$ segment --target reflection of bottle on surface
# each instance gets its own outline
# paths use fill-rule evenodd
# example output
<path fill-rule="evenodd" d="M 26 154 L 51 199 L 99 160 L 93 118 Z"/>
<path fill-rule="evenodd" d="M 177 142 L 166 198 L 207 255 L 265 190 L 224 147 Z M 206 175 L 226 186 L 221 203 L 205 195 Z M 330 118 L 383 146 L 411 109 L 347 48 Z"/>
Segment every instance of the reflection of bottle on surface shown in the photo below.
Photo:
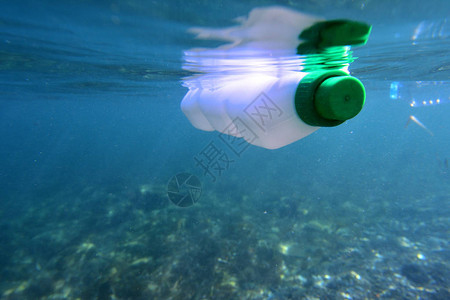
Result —
<path fill-rule="evenodd" d="M 393 100 L 402 100 L 407 102 L 412 107 L 419 107 L 450 103 L 450 81 L 403 81 L 401 82 L 392 82 L 390 86 L 390 98 Z"/>
<path fill-rule="evenodd" d="M 189 89 L 181 104 L 182 110 L 194 127 L 207 131 L 216 131 L 235 137 L 240 137 L 249 143 L 269 149 L 279 148 L 305 137 L 321 127 L 336 126 L 357 115 L 363 107 L 365 99 L 365 88 L 359 80 L 349 75 L 348 64 L 353 61 L 349 45 L 361 45 L 367 41 L 371 28 L 368 24 L 344 20 L 321 21 L 290 10 L 277 7 L 258 9 L 240 26 L 218 30 L 206 29 L 195 29 L 199 37 L 213 37 L 234 42 L 216 49 L 196 49 L 186 52 L 184 69 L 198 73 L 194 76 L 185 79 L 184 83 Z M 276 23 L 278 35 L 272 31 L 268 35 L 266 22 L 274 22 L 274 20 L 283 20 Z M 292 63 L 297 60 L 303 64 L 296 68 L 281 63 L 286 62 Z M 297 43 L 297 56 L 292 56 L 293 47 Z M 301 25 L 300 34 L 291 34 L 296 29 Z M 280 45 L 289 45 L 289 49 L 280 49 Z"/>

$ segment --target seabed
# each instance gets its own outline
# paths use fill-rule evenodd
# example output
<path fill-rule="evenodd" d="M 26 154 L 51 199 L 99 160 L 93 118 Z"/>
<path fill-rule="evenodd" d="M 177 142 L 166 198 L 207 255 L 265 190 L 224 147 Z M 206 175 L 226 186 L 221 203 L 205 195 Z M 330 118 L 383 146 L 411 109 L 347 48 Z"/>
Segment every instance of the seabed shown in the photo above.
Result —
<path fill-rule="evenodd" d="M 76 193 L 62 192 L 32 206 L 12 221 L 2 221 L 1 276 L 1 299 L 280 299 L 450 299 L 449 285 L 450 275 L 448 239 L 449 209 L 436 210 L 437 203 L 448 203 L 449 195 L 409 199 L 410 206 L 402 206 L 400 213 L 395 201 L 352 195 L 333 201 L 309 198 L 301 195 L 266 195 L 217 192 L 206 192 L 198 203 L 188 208 L 179 208 L 168 201 L 165 186 L 144 185 L 113 192 L 91 187 Z"/>

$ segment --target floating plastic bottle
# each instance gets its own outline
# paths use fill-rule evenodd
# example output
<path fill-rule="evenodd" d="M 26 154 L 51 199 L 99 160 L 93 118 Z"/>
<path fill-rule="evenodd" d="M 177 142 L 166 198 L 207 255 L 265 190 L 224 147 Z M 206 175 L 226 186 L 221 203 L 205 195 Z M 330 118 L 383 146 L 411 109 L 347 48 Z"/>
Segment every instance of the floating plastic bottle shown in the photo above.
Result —
<path fill-rule="evenodd" d="M 234 37 L 239 36 L 240 40 L 234 41 L 232 46 L 223 46 L 213 50 L 207 49 L 187 51 L 184 69 L 198 73 L 183 82 L 190 89 L 181 102 L 181 109 L 194 127 L 207 131 L 217 131 L 238 138 L 243 138 L 246 142 L 269 149 L 279 148 L 301 139 L 322 127 L 336 126 L 356 116 L 361 110 L 365 101 L 365 92 L 363 84 L 357 79 L 349 75 L 348 66 L 353 60 L 349 45 L 360 45 L 366 43 L 371 27 L 367 24 L 345 20 L 320 21 L 285 9 L 276 8 L 272 17 L 270 11 L 259 10 L 256 15 L 251 13 L 252 22 L 243 22 L 243 29 L 207 30 L 202 34 L 195 30 L 201 36 L 219 35 L 232 32 Z M 277 31 L 284 32 L 280 25 L 289 17 L 287 24 L 301 24 L 298 45 L 294 57 L 289 53 L 293 50 L 279 48 L 280 44 L 291 45 L 292 34 L 286 35 L 280 34 L 281 42 L 276 34 L 270 36 L 257 30 L 267 28 L 263 23 L 265 18 L 271 21 L 279 19 Z M 262 36 L 272 42 L 265 42 Z M 252 39 L 252 35 L 256 35 L 256 41 Z M 258 16 L 264 17 L 256 22 Z M 289 26 L 286 31 L 293 31 Z"/>
<path fill-rule="evenodd" d="M 336 126 L 357 115 L 363 107 L 365 96 L 364 88 L 361 82 L 343 71 L 319 71 L 308 73 L 293 72 L 290 76 L 277 77 L 262 75 L 230 80 L 226 86 L 214 90 L 206 89 L 191 89 L 182 101 L 181 108 L 194 127 L 207 131 L 213 130 L 238 137 L 242 137 L 247 141 L 255 145 L 270 149 L 279 148 L 305 137 L 321 127 L 327 127 Z"/>

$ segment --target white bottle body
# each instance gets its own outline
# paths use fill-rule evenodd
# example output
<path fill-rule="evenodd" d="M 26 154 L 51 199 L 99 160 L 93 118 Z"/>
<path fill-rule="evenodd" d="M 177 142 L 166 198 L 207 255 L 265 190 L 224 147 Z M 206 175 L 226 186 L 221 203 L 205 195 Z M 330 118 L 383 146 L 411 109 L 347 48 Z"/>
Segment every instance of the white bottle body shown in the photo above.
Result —
<path fill-rule="evenodd" d="M 296 141 L 316 131 L 319 127 L 311 126 L 303 122 L 297 114 L 295 106 L 295 95 L 299 82 L 308 73 L 296 72 L 287 72 L 280 76 L 255 74 L 221 76 L 220 81 L 220 86 L 214 84 L 214 78 L 201 78 L 203 86 L 197 85 L 192 86 L 181 102 L 181 109 L 195 128 L 207 131 L 216 131 L 243 138 L 249 143 L 269 149 L 276 149 Z"/>

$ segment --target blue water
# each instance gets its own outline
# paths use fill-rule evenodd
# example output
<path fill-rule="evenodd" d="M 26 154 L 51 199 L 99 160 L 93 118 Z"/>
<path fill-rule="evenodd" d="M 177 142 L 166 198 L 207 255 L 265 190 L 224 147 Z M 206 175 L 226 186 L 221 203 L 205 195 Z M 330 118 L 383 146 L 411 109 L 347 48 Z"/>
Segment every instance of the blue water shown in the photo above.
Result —
<path fill-rule="evenodd" d="M 366 85 L 366 106 L 357 117 L 335 128 L 323 128 L 303 140 L 273 151 L 251 146 L 213 181 L 193 160 L 210 142 L 218 141 L 217 133 L 199 131 L 192 127 L 178 107 L 187 90 L 180 81 L 190 73 L 182 70 L 183 50 L 198 46 L 217 46 L 213 42 L 195 41 L 187 31 L 190 26 L 223 27 L 233 25 L 232 19 L 246 14 L 254 7 L 275 4 L 269 1 L 228 2 L 142 1 L 0 1 L 0 296 L 5 299 L 307 299 L 311 297 L 345 299 L 449 299 L 449 268 L 450 142 L 449 105 L 450 45 L 449 4 L 445 1 L 397 1 L 391 4 L 374 1 L 309 1 L 300 4 L 276 3 L 328 18 L 350 18 L 373 24 L 372 36 L 366 46 L 354 49 L 355 60 L 349 71 Z M 198 203 L 188 208 L 179 208 L 169 202 L 166 195 L 169 178 L 181 172 L 194 173 L 201 181 L 203 191 Z M 445 97 L 441 104 L 410 106 L 409 99 L 392 99 L 391 82 L 399 82 L 420 101 Z M 410 82 L 435 82 L 435 89 L 417 90 Z M 409 121 L 413 114 L 429 131 Z"/>

